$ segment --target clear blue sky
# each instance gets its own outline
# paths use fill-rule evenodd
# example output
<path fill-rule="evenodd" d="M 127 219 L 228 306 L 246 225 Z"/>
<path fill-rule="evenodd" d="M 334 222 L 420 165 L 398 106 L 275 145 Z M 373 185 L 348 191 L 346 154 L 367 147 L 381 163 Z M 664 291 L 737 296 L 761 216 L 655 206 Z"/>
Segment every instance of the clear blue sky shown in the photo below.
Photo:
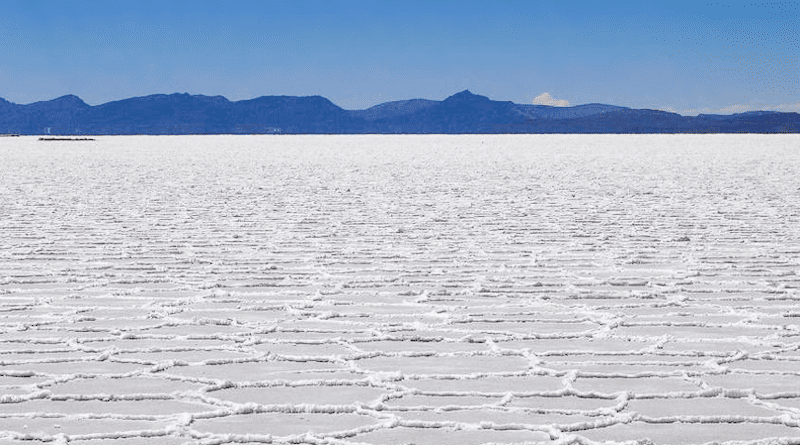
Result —
<path fill-rule="evenodd" d="M 573 105 L 597 102 L 694 114 L 700 111 L 736 112 L 751 109 L 780 109 L 800 112 L 800 2 L 718 2 L 671 0 L 634 1 L 466 0 L 289 0 L 285 1 L 221 0 L 1 0 L 0 5 L 0 96 L 17 103 L 29 103 L 74 93 L 93 105 L 133 96 L 179 92 L 225 96 L 234 101 L 266 95 L 323 95 L 346 109 L 362 109 L 385 101 L 415 98 L 441 99 L 465 89 L 497 99 L 530 104 L 544 93 Z"/>

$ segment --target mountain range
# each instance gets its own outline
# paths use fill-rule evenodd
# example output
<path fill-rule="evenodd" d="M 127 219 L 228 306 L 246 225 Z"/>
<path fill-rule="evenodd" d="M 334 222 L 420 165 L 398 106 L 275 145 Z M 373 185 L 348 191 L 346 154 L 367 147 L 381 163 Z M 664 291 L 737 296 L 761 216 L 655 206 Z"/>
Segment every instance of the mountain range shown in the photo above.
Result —
<path fill-rule="evenodd" d="M 265 96 L 249 100 L 231 101 L 221 96 L 178 94 L 137 97 L 91 106 L 75 95 L 25 105 L 15 104 L 0 98 L 0 134 L 44 135 L 211 134 L 482 134 L 515 133 L 797 133 L 800 129 L 800 113 L 758 111 L 727 115 L 710 115 L 686 116 L 658 110 L 638 109 L 602 104 L 590 104 L 567 107 L 521 104 L 505 101 L 495 101 L 466 90 L 442 100 L 415 99 L 383 103 L 364 110 L 345 110 L 323 97 Z"/>

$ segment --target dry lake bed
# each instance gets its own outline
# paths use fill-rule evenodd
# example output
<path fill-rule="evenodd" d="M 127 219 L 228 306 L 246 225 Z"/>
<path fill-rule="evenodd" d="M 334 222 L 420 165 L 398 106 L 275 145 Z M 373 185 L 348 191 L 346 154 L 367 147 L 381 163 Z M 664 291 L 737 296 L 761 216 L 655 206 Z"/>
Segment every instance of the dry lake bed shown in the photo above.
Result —
<path fill-rule="evenodd" d="M 528 136 L 97 136 L 94 141 L 39 141 L 34 137 L 0 139 L 0 443 L 69 445 L 290 444 L 613 444 L 800 443 L 800 136 L 790 135 Z"/>

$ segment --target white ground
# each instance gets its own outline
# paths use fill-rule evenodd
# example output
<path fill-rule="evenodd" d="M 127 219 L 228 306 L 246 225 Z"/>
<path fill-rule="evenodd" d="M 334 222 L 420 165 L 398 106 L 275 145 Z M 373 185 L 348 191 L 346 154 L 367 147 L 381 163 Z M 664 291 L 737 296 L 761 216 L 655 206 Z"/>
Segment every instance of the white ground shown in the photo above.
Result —
<path fill-rule="evenodd" d="M 33 138 L 0 138 L 0 444 L 146 445 L 250 443 L 380 444 L 589 443 L 595 441 L 687 444 L 731 441 L 800 442 L 800 136 L 436 136 L 98 137 L 96 142 L 40 142 Z"/>

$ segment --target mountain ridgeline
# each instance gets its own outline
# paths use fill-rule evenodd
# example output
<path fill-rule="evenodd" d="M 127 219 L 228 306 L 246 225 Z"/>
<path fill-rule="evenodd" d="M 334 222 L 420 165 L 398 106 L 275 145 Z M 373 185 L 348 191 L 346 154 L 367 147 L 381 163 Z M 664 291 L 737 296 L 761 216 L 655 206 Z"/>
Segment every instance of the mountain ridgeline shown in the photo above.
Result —
<path fill-rule="evenodd" d="M 219 134 L 474 134 L 585 133 L 796 133 L 800 131 L 800 113 L 760 111 L 728 115 L 702 115 L 691 117 L 658 110 L 637 109 L 601 104 L 589 104 L 570 107 L 518 104 L 506 101 L 494 101 L 466 90 L 441 101 L 418 99 L 383 103 L 365 110 L 344 110 L 323 97 L 265 96 L 249 100 L 231 101 L 221 96 L 178 94 L 137 97 L 91 106 L 73 95 L 26 105 L 15 104 L 0 98 L 0 134 L 44 135 Z"/>

